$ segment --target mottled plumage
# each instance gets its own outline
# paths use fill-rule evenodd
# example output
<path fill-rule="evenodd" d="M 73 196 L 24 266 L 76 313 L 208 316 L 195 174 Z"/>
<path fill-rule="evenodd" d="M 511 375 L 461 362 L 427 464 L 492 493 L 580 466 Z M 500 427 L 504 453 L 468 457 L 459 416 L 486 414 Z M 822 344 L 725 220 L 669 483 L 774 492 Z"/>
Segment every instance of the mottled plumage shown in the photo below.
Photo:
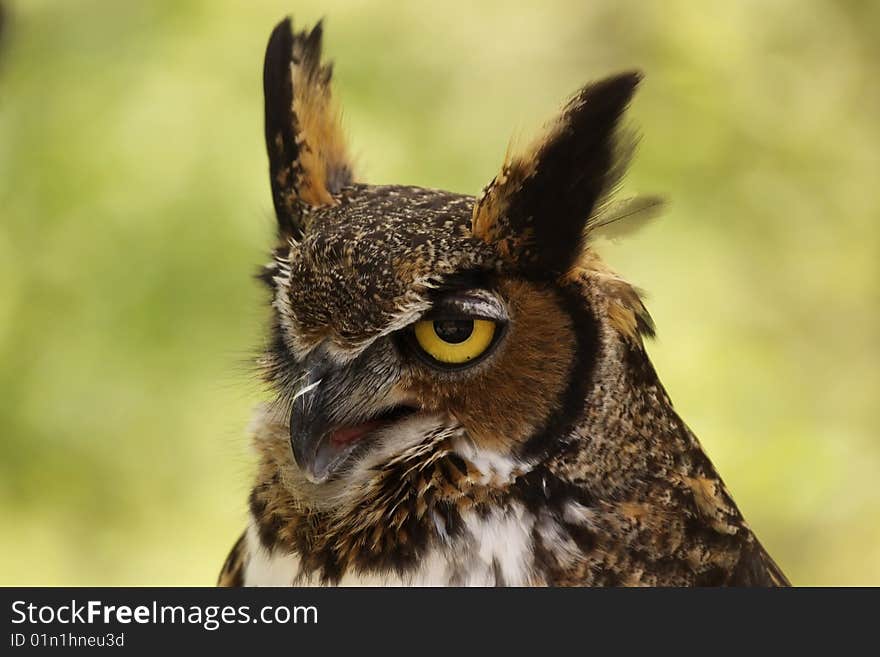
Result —
<path fill-rule="evenodd" d="M 321 28 L 295 34 L 287 19 L 272 32 L 265 63 L 266 137 L 280 240 L 261 276 L 272 293 L 271 341 L 260 362 L 275 399 L 259 410 L 251 429 L 260 464 L 249 500 L 250 522 L 222 568 L 221 585 L 787 585 L 787 580 L 753 535 L 695 437 L 677 415 L 644 350 L 643 339 L 653 335 L 653 324 L 636 290 L 602 263 L 590 242 L 599 232 L 620 235 L 659 204 L 652 197 L 617 203 L 608 200 L 628 161 L 633 140 L 620 131 L 621 117 L 642 77 L 628 72 L 583 88 L 537 142 L 521 153 L 511 155 L 479 198 L 414 187 L 357 184 L 330 92 L 331 68 L 321 62 Z"/>

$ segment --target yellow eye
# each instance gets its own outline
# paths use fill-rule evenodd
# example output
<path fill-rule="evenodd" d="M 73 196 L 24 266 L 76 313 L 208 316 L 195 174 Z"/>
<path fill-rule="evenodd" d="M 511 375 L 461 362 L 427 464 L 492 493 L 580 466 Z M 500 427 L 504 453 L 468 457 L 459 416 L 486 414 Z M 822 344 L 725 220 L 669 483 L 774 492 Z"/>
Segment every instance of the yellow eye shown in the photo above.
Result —
<path fill-rule="evenodd" d="M 449 365 L 463 364 L 475 359 L 485 352 L 492 342 L 496 328 L 495 322 L 481 319 L 438 319 L 417 322 L 414 327 L 415 338 L 420 348 L 435 361 Z"/>

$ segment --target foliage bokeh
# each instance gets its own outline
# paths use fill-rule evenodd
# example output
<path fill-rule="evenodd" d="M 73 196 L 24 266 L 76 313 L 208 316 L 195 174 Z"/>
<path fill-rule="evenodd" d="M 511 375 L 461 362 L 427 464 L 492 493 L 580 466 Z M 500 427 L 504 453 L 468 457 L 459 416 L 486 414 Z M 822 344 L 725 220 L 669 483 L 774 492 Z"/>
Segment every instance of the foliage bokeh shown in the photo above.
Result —
<path fill-rule="evenodd" d="M 645 136 L 626 188 L 666 194 L 673 201 L 666 215 L 631 240 L 604 248 L 608 261 L 647 292 L 660 337 L 650 348 L 659 372 L 683 417 L 694 428 L 752 525 L 796 584 L 880 584 L 880 447 L 877 416 L 880 370 L 880 165 L 880 4 L 855 1 L 642 2 L 633 0 L 415 3 L 372 2 L 20 0 L 7 4 L 0 48 L 0 504 L 6 529 L 0 538 L 0 584 L 210 584 L 243 523 L 251 463 L 245 430 L 250 408 L 262 395 L 249 365 L 262 340 L 265 297 L 250 276 L 265 259 L 273 228 L 262 138 L 261 57 L 270 29 L 282 15 L 293 12 L 300 26 L 327 16 L 326 46 L 336 65 L 336 87 L 364 179 L 476 192 L 496 172 L 512 132 L 528 136 L 583 82 L 627 67 L 642 68 L 647 78 L 630 114 Z"/>

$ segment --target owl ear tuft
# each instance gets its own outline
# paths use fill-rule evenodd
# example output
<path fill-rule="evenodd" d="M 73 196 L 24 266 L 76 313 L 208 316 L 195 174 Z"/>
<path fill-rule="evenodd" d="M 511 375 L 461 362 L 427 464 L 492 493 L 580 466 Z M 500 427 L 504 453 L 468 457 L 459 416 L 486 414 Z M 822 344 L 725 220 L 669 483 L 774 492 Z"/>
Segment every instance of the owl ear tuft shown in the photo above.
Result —
<path fill-rule="evenodd" d="M 268 43 L 264 63 L 265 128 L 274 206 L 282 235 L 297 237 L 302 233 L 308 207 L 332 205 L 337 202 L 334 197 L 342 187 L 352 182 L 352 170 L 345 137 L 341 127 L 340 112 L 331 95 L 332 66 L 321 62 L 322 26 L 320 22 L 310 31 L 293 32 L 292 21 L 288 16 L 275 27 Z"/>
<path fill-rule="evenodd" d="M 565 107 L 556 122 L 549 127 L 543 136 L 522 153 L 506 159 L 501 171 L 484 190 L 473 208 L 472 231 L 476 236 L 493 245 L 502 257 L 519 270 L 537 276 L 561 276 L 569 271 L 583 251 L 590 223 L 622 175 L 629 161 L 634 139 L 626 139 L 619 129 L 620 120 L 641 79 L 640 72 L 627 72 L 584 87 Z"/>

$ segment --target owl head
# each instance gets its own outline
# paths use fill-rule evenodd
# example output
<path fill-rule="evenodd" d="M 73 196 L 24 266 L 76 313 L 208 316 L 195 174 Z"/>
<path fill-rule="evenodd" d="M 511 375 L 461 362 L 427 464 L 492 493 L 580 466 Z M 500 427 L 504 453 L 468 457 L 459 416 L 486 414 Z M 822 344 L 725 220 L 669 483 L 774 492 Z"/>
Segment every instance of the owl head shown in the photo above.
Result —
<path fill-rule="evenodd" d="M 608 198 L 624 171 L 633 142 L 619 124 L 641 78 L 637 72 L 624 73 L 584 87 L 567 103 L 557 118 L 531 146 L 509 156 L 478 197 L 416 187 L 364 184 L 355 177 L 331 88 L 331 66 L 321 61 L 321 25 L 297 34 L 287 19 L 274 28 L 264 65 L 265 132 L 279 242 L 261 275 L 272 294 L 272 336 L 262 364 L 277 397 L 271 416 L 277 428 L 270 450 L 287 484 L 315 504 L 332 505 L 345 491 L 362 485 L 388 465 L 434 451 L 458 455 L 488 479 L 510 477 L 578 439 L 586 418 L 613 414 L 615 389 L 642 373 L 643 360 L 630 358 L 653 328 L 636 291 L 602 264 L 590 246 L 593 235 L 621 224 L 620 219 L 655 206 L 653 199 L 614 204 Z"/>

